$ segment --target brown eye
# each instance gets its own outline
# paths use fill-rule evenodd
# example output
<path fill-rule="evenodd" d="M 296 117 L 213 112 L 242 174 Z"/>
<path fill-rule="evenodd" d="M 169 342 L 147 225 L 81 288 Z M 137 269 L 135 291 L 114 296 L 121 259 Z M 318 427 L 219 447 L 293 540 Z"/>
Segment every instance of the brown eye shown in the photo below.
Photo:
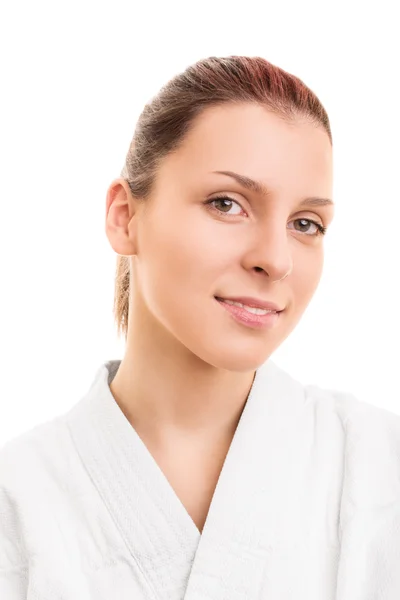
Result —
<path fill-rule="evenodd" d="M 325 235 L 326 231 L 326 228 L 314 220 L 308 219 L 302 218 L 304 219 L 297 219 L 292 222 L 296 223 L 301 222 L 304 224 L 300 226 L 303 227 L 309 228 L 309 224 L 311 224 L 315 226 L 317 230 L 315 233 L 308 234 L 308 228 L 307 231 L 299 230 L 300 232 L 310 236 L 311 237 L 316 237 L 320 235 Z"/>
<path fill-rule="evenodd" d="M 205 204 L 212 205 L 215 203 L 219 204 L 220 207 L 222 207 L 222 210 L 213 206 L 214 209 L 224 214 L 229 214 L 229 212 L 228 212 L 232 207 L 232 203 L 237 205 L 238 206 L 243 210 L 238 202 L 227 196 L 222 196 L 214 198 L 213 199 L 209 201 Z M 224 208 L 226 209 L 228 210 L 224 210 Z M 228 205 L 225 204 L 228 203 Z"/>

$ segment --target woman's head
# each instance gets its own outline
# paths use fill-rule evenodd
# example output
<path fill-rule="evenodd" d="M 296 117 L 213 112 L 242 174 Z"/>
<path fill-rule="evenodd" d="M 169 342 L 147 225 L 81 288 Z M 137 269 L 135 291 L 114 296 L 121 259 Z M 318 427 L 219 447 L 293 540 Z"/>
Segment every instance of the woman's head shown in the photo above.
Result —
<path fill-rule="evenodd" d="M 140 116 L 121 177 L 112 183 L 107 193 L 107 237 L 118 256 L 114 306 L 118 329 L 128 337 L 133 320 L 130 310 L 142 315 L 134 324 L 152 321 L 152 327 L 160 328 L 203 361 L 228 370 L 248 371 L 263 363 L 294 329 L 318 286 L 323 266 L 323 236 L 311 221 L 326 227 L 333 218 L 332 206 L 320 206 L 305 198 L 330 198 L 332 193 L 332 140 L 328 116 L 316 96 L 298 79 L 261 58 L 241 57 L 210 58 L 196 63 L 171 80 L 145 108 Z M 272 301 L 286 308 L 271 330 L 254 330 L 237 323 L 214 297 L 250 296 Z M 260 182 L 267 188 L 266 194 L 244 187 L 232 176 L 214 171 L 234 172 Z"/>

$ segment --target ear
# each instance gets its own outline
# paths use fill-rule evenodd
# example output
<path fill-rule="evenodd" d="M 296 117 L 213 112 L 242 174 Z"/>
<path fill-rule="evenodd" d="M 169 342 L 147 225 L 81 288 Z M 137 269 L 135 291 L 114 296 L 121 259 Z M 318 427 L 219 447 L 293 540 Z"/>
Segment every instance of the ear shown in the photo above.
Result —
<path fill-rule="evenodd" d="M 106 199 L 106 212 L 105 229 L 107 237 L 113 250 L 119 255 L 130 256 L 136 254 L 136 242 L 135 229 L 132 225 L 135 218 L 137 207 L 126 179 L 118 178 L 112 182 L 108 189 Z"/>

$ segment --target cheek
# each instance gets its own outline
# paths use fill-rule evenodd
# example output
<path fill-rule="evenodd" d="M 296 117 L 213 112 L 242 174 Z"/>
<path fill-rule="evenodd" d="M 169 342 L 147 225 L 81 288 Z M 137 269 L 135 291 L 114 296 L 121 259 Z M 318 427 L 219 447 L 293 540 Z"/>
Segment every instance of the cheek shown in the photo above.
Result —
<path fill-rule="evenodd" d="M 149 262 L 149 266 L 156 277 L 166 278 L 187 289 L 204 289 L 204 286 L 215 284 L 215 279 L 222 270 L 223 273 L 232 261 L 233 253 L 221 239 L 221 235 L 208 224 L 200 219 L 193 219 L 186 217 L 182 220 L 177 219 L 171 222 L 171 218 L 162 220 L 158 219 L 157 224 L 146 237 L 143 245 L 143 254 L 146 258 L 145 262 Z"/>
<path fill-rule="evenodd" d="M 168 222 L 161 226 L 162 221 L 158 219 L 156 227 L 149 227 L 140 241 L 138 267 L 139 284 L 148 304 L 152 305 L 157 304 L 159 311 L 163 307 L 177 308 L 185 302 L 185 298 L 196 295 L 196 290 L 207 288 L 207 276 L 213 262 L 209 259 L 210 255 L 197 231 L 191 232 L 188 227 L 184 228 Z"/>
<path fill-rule="evenodd" d="M 203 336 L 207 334 L 207 323 L 209 323 L 212 298 L 212 293 L 215 288 L 216 277 L 212 269 L 212 262 L 208 262 L 203 255 L 203 248 L 199 245 L 189 236 L 171 236 L 169 231 L 167 235 L 155 235 L 147 239 L 139 264 L 138 275 L 138 285 L 147 308 L 158 323 L 183 344 L 194 351 L 196 347 L 196 340 L 201 340 Z"/>
<path fill-rule="evenodd" d="M 307 261 L 303 259 L 301 264 L 301 268 L 298 267 L 292 277 L 292 288 L 294 295 L 298 301 L 307 303 L 315 293 L 322 275 L 323 265 L 323 260 L 312 260 Z"/>

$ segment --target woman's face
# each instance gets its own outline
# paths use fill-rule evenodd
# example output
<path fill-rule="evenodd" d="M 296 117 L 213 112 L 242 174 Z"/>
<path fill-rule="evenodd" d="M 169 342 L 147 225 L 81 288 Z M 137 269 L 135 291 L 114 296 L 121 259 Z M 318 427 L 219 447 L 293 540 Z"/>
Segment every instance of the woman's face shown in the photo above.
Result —
<path fill-rule="evenodd" d="M 204 362 L 232 371 L 247 371 L 258 368 L 287 337 L 299 321 L 317 288 L 322 273 L 324 237 L 310 220 L 326 227 L 333 219 L 333 207 L 300 203 L 310 197 L 332 198 L 332 146 L 323 127 L 300 121 L 290 125 L 260 106 L 245 104 L 207 108 L 199 117 L 179 150 L 165 158 L 159 172 L 150 204 L 143 211 L 143 205 L 134 204 L 136 212 L 128 227 L 135 245 L 135 256 L 132 260 L 134 282 L 132 311 L 145 311 L 148 318 Z M 223 298 L 246 296 L 274 302 L 285 308 L 272 328 L 254 329 L 240 323 L 216 300 L 215 296 Z M 212 171 L 231 171 L 261 182 L 269 191 L 267 196 L 245 188 L 233 178 Z M 206 203 L 219 196 L 226 198 L 210 204 Z M 146 319 L 135 318 L 135 327 Z"/>

